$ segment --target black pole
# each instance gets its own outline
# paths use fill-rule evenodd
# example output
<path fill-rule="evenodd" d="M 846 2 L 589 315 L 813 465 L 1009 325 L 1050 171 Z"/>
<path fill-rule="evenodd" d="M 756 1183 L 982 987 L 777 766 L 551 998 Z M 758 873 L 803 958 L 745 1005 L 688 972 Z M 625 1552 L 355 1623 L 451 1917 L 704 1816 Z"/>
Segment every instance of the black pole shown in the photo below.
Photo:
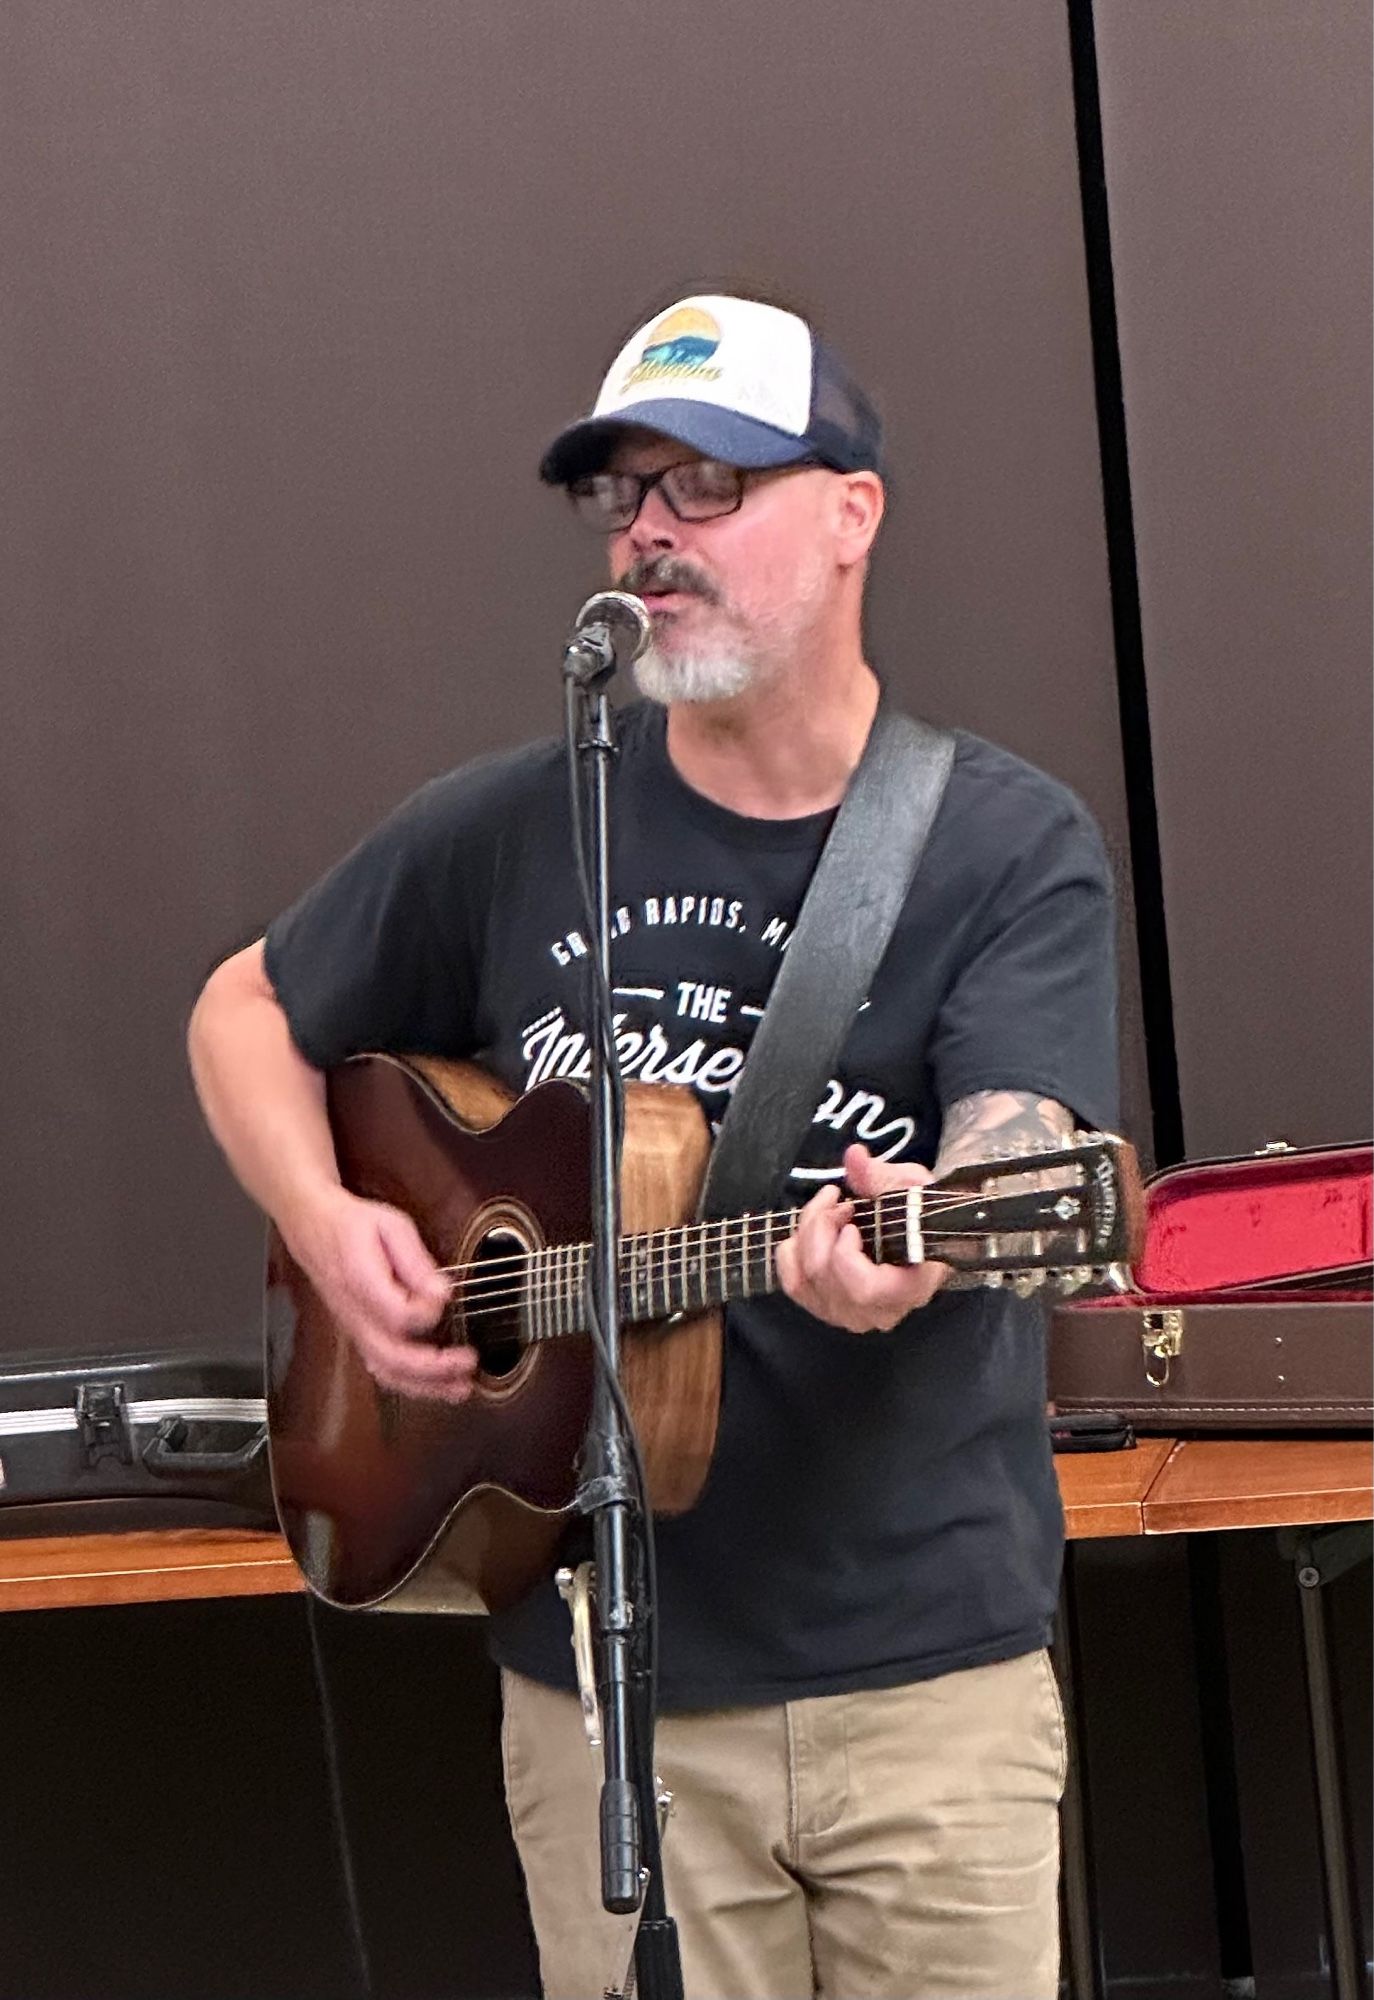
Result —
<path fill-rule="evenodd" d="M 1151 1100 L 1155 1164 L 1164 1167 L 1186 1156 L 1174 1021 L 1151 733 L 1103 143 L 1093 0 L 1067 0 L 1067 9 L 1108 568 L 1146 1056 Z"/>
<path fill-rule="evenodd" d="M 594 976 L 591 980 L 592 1249 L 589 1270 L 589 1303 L 599 1351 L 593 1402 L 580 1464 L 579 1510 L 592 1516 L 598 1697 L 602 1711 L 605 1767 L 599 1818 L 602 1904 L 619 1915 L 644 1907 L 635 1943 L 635 1987 L 644 2000 L 683 2000 L 676 1929 L 665 1908 L 652 1747 L 653 1723 L 649 1653 L 653 1609 L 646 1589 L 642 1528 L 637 1548 L 633 1534 L 638 1501 L 635 1465 L 617 1386 L 620 1348 L 618 1099 L 612 1061 L 614 1028 L 610 1010 L 610 955 L 609 774 L 616 747 L 606 686 L 615 668 L 615 643 L 604 624 L 581 628 L 565 652 L 565 723 L 587 776 L 588 821 L 579 868 L 589 878 Z"/>

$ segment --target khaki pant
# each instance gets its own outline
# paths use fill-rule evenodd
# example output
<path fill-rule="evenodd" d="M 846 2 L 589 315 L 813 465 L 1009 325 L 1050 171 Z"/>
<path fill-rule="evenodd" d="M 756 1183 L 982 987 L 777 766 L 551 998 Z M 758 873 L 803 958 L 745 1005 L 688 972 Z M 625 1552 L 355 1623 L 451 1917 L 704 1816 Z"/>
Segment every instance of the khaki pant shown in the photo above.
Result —
<path fill-rule="evenodd" d="M 664 1849 L 667 1908 L 678 1924 L 687 2000 L 970 2000 L 1055 2000 L 1058 1969 L 1058 1805 L 1067 1766 L 1063 1713 L 1048 1656 L 1040 1652 L 895 1689 L 661 1718 L 656 1739 L 658 1776 L 675 1797 Z M 596 1810 L 601 1768 L 587 1745 L 576 1700 L 506 1671 L 503 1746 L 508 1804 L 528 1888 L 547 2000 L 600 2000 L 604 1988 L 624 1981 L 635 1921 L 601 1910 Z"/>

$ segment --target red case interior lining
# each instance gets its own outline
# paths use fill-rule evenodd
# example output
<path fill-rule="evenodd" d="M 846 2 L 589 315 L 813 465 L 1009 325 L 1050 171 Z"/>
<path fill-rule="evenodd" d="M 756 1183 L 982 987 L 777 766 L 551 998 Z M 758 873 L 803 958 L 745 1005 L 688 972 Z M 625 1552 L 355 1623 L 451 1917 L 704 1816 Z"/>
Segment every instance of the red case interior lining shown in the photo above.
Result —
<path fill-rule="evenodd" d="M 1315 1271 L 1369 1262 L 1374 1241 L 1374 1147 L 1360 1146 L 1345 1149 L 1170 1169 L 1147 1184 L 1145 1245 L 1134 1272 L 1139 1294 L 1198 1300 L 1239 1285 L 1257 1285 L 1302 1270 Z M 1322 1291 L 1321 1297 L 1364 1297 L 1366 1291 Z M 1294 1299 L 1292 1290 L 1269 1295 L 1275 1300 Z M 1259 1292 L 1246 1294 L 1259 1303 Z"/>

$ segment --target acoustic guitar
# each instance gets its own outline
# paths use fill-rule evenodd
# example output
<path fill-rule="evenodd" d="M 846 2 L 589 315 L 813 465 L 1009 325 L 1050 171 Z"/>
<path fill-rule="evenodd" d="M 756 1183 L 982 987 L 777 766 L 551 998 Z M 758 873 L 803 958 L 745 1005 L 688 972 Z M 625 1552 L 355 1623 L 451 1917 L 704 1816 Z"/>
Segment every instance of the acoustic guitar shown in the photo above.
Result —
<path fill-rule="evenodd" d="M 365 1054 L 336 1067 L 326 1078 L 329 1114 L 344 1186 L 407 1211 L 452 1286 L 452 1302 L 433 1339 L 473 1343 L 481 1356 L 473 1395 L 460 1405 L 381 1389 L 276 1231 L 269 1231 L 267 1286 L 268 1423 L 274 1488 L 284 1531 L 310 1587 L 338 1606 L 472 1611 L 504 1609 L 547 1572 L 576 1500 L 576 1459 L 589 1415 L 595 1358 L 583 1311 L 591 1232 L 589 1101 L 575 1084 L 549 1081 L 518 1099 L 475 1065 Z M 712 1141 L 700 1106 L 687 1088 L 630 1084 L 626 1093 L 619 1270 L 622 1382 L 640 1439 L 653 1508 L 667 1515 L 687 1510 L 701 1492 L 714 1447 L 721 1382 L 722 1306 L 775 1290 L 774 1250 L 795 1225 L 796 1209 L 704 1222 L 692 1219 Z M 1134 1150 L 1112 1135 L 1081 1134 L 1055 1151 L 963 1166 L 917 1189 L 856 1203 L 856 1219 L 870 1257 L 905 1264 L 931 1258 L 1022 1290 L 1046 1281 L 1061 1290 L 1122 1283 L 1121 1267 L 1137 1254 L 1142 1206 Z"/>

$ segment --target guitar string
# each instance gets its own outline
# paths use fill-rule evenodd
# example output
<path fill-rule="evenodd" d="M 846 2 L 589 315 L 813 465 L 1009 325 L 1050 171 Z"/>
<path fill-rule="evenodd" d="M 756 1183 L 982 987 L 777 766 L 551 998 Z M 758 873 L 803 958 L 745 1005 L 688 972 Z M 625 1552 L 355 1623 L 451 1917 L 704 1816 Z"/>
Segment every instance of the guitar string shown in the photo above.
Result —
<path fill-rule="evenodd" d="M 670 1233 L 679 1240 L 666 1248 L 671 1251 L 688 1247 L 693 1232 L 718 1230 L 723 1241 L 726 1232 L 734 1231 L 747 1242 L 755 1238 L 777 1224 L 793 1222 L 802 1211 L 794 1208 L 714 1221 L 670 1225 L 666 1231 L 629 1232 L 621 1237 L 622 1247 Z M 440 1265 L 439 1273 L 459 1277 L 468 1272 L 498 1274 L 503 1266 L 523 1266 L 532 1254 L 537 1256 L 553 1249 L 567 1249 L 568 1245 L 542 1246 L 533 1252 L 522 1250 L 463 1264 Z M 925 1218 L 940 1215 L 980 1197 L 968 1194 L 950 1194 L 922 1205 L 922 1234 L 962 1235 L 1012 1233 L 1010 1228 L 931 1232 L 924 1227 Z M 889 1203 L 893 1210 L 905 1209 L 907 1190 L 893 1190 L 881 1196 L 856 1200 L 854 1221 L 861 1224 L 873 1219 L 886 1223 L 895 1217 L 877 1212 Z M 704 1254 L 710 1247 L 704 1239 L 698 1247 Z M 1007 1197 L 985 1197 L 991 1201 Z M 1023 1233 L 1027 1224 L 1018 1226 Z"/>
<path fill-rule="evenodd" d="M 579 1257 L 563 1273 L 544 1266 L 534 1284 L 508 1283 L 508 1290 L 494 1289 L 480 1295 L 481 1303 L 470 1304 L 464 1299 L 462 1313 L 464 1320 L 499 1316 L 532 1301 L 557 1308 L 577 1305 L 586 1275 L 586 1258 Z M 753 1242 L 733 1264 L 727 1257 L 722 1274 L 728 1287 L 730 1281 L 744 1276 L 751 1252 L 761 1246 Z M 658 1274 L 650 1267 L 644 1275 L 650 1304 L 654 1284 L 674 1275 L 668 1265 Z M 635 1277 L 622 1275 L 622 1293 L 633 1310 Z M 962 1239 L 968 1231 L 926 1232 L 939 1238 Z M 771 1273 L 760 1274 L 761 1287 L 773 1288 Z M 1005 1234 L 1048 1233 L 1023 1231 L 1000 1232 Z M 455 1295 L 462 1289 L 456 1285 L 451 1288 Z M 1074 1261 L 1083 1261 L 1084 1253 L 1080 1253 Z M 584 1248 L 580 1246 L 557 1246 L 561 1248 Z"/>
<path fill-rule="evenodd" d="M 516 1268 L 498 1273 L 483 1265 L 447 1267 L 446 1275 L 457 1272 L 448 1289 L 456 1296 L 461 1293 L 468 1310 L 479 1310 L 483 1304 L 505 1307 L 538 1298 L 552 1301 L 566 1297 L 584 1281 L 590 1248 L 588 1244 L 549 1245 L 513 1260 Z M 685 1235 L 680 1242 L 623 1251 L 619 1263 L 624 1267 L 627 1289 L 642 1281 L 650 1297 L 655 1287 L 675 1279 L 685 1292 L 689 1279 L 698 1269 L 722 1270 L 727 1279 L 742 1278 L 758 1261 L 758 1252 L 767 1250 L 778 1232 L 752 1228 L 694 1246 Z M 1014 1235 L 1063 1233 L 1051 1220 L 1037 1230 L 1025 1226 L 988 1231 L 923 1229 L 923 1238 L 937 1242 L 966 1240 L 972 1235 Z M 644 1236 L 622 1240 L 625 1245 L 644 1244 Z M 464 1270 L 481 1274 L 464 1281 Z M 642 1259 L 642 1275 L 633 1267 Z"/>
<path fill-rule="evenodd" d="M 579 1287 L 585 1276 L 589 1245 L 579 1244 L 547 1246 L 517 1261 L 515 1270 L 494 1274 L 485 1266 L 453 1267 L 449 1270 L 468 1269 L 482 1274 L 465 1284 L 460 1275 L 448 1287 L 454 1295 L 461 1293 L 472 1311 L 495 1301 L 503 1307 L 536 1298 L 558 1299 Z M 703 1243 L 694 1249 L 689 1243 L 667 1244 L 657 1254 L 651 1246 L 644 1254 L 643 1280 L 647 1291 L 675 1278 L 685 1291 L 689 1277 L 700 1268 L 722 1269 L 730 1277 L 742 1277 L 777 1233 L 752 1229 L 710 1246 Z M 1012 1235 L 1063 1233 L 1052 1222 L 1037 1230 L 1022 1226 L 1018 1228 L 986 1231 L 924 1229 L 923 1238 L 939 1242 L 965 1240 L 973 1234 Z M 628 1268 L 626 1288 L 640 1281 L 633 1268 L 637 1256 L 632 1252 L 618 1260 Z"/>

